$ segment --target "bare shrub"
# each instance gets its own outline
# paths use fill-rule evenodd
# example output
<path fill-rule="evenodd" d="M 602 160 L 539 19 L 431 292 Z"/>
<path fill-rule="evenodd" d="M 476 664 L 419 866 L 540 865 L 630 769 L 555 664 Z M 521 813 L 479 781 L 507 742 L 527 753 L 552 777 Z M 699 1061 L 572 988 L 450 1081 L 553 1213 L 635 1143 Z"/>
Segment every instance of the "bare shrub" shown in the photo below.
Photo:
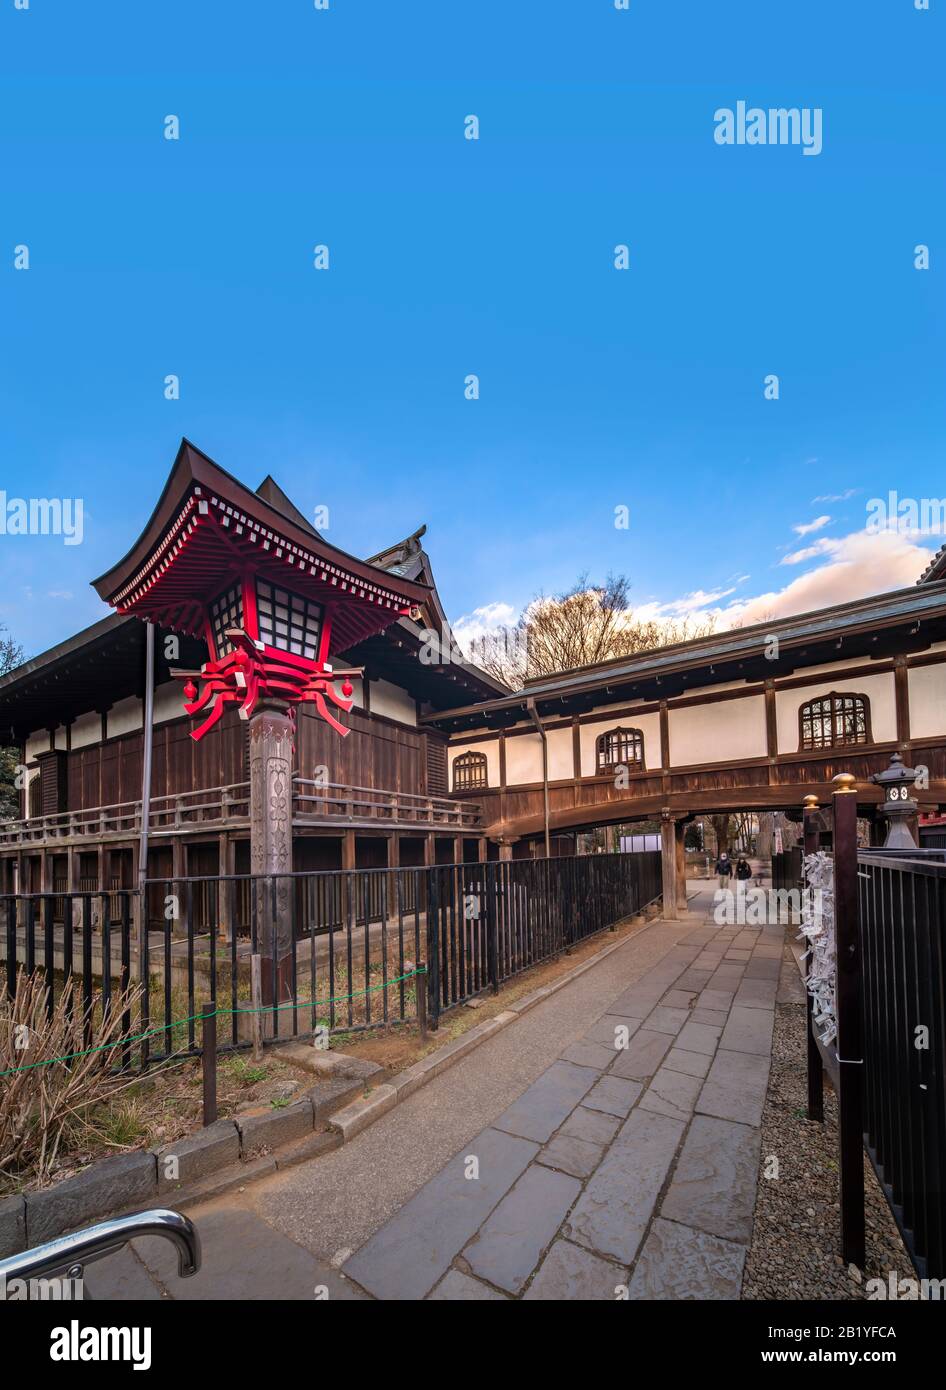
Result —
<path fill-rule="evenodd" d="M 91 1009 L 85 1015 L 81 989 L 72 979 L 66 982 L 49 1016 L 47 1012 L 47 983 L 43 973 L 19 970 L 14 997 L 0 996 L 0 1175 L 8 1179 L 26 1174 L 44 1181 L 50 1176 L 61 1150 L 87 1128 L 89 1110 L 113 1094 L 125 1081 L 113 1071 L 119 1059 L 123 1013 L 134 1010 L 143 995 L 139 984 L 114 992 L 106 1009 L 100 990 L 93 993 Z"/>

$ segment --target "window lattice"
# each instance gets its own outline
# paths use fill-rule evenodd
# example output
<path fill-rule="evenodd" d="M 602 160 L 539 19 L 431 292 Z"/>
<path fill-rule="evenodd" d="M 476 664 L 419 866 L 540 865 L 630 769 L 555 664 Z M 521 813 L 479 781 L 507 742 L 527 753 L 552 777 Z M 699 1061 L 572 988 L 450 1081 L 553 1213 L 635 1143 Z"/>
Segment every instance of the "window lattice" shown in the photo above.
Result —
<path fill-rule="evenodd" d="M 314 660 L 318 659 L 323 612 L 320 605 L 263 580 L 257 580 L 257 597 L 259 637 L 263 643 Z"/>
<path fill-rule="evenodd" d="M 803 751 L 870 743 L 869 702 L 864 695 L 832 693 L 801 705 L 800 711 L 800 746 Z"/>
<path fill-rule="evenodd" d="M 212 603 L 210 609 L 211 623 L 216 656 L 220 658 L 233 649 L 233 644 L 224 636 L 227 628 L 243 628 L 243 616 L 242 589 L 238 583 L 227 590 Z"/>
<path fill-rule="evenodd" d="M 487 775 L 487 758 L 483 753 L 468 752 L 458 756 L 453 763 L 453 792 L 486 788 L 488 784 Z"/>
<path fill-rule="evenodd" d="M 643 736 L 639 729 L 619 727 L 600 735 L 596 740 L 597 771 L 601 773 L 610 771 L 619 766 L 644 770 Z"/>

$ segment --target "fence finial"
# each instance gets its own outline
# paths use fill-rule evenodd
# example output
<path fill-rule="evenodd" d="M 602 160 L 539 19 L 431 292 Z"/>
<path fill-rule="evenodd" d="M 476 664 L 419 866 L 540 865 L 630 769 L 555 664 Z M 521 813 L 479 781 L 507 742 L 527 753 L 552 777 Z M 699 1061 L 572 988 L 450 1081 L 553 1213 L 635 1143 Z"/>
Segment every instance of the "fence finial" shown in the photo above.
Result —
<path fill-rule="evenodd" d="M 816 794 L 807 794 L 803 799 L 803 809 L 812 810 L 818 809 L 820 803 Z"/>
<path fill-rule="evenodd" d="M 838 792 L 850 793 L 857 791 L 856 780 L 852 774 L 843 772 L 838 774 L 832 779 L 832 783 Z"/>

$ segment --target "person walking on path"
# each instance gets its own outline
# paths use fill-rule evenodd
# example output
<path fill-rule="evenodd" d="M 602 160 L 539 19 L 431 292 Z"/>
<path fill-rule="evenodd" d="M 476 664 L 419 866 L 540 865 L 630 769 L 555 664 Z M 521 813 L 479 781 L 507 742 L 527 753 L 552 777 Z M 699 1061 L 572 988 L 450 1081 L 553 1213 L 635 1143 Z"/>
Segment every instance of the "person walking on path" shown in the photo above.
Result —
<path fill-rule="evenodd" d="M 719 888 L 723 890 L 728 889 L 733 867 L 732 862 L 727 852 L 723 851 L 719 856 L 715 867 L 718 878 Z"/>
<path fill-rule="evenodd" d="M 740 856 L 735 867 L 735 875 L 738 882 L 744 882 L 751 879 L 752 875 L 752 869 L 746 857 Z"/>

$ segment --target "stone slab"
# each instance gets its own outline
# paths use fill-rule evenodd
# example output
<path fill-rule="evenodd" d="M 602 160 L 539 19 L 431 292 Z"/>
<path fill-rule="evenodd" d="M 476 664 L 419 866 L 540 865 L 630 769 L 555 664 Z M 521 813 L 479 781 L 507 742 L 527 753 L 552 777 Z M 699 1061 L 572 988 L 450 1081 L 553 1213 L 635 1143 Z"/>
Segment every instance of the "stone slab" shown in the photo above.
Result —
<path fill-rule="evenodd" d="M 332 1117 L 330 1123 L 331 1128 L 341 1134 L 346 1143 L 398 1103 L 398 1092 L 393 1085 L 385 1084 L 371 1091 L 368 1096 L 359 1099 L 335 1113 Z"/>
<path fill-rule="evenodd" d="M 675 1036 L 689 1019 L 689 1008 L 669 1006 L 661 1004 L 654 1009 L 644 1022 L 644 1029 L 665 1033 Z"/>
<path fill-rule="evenodd" d="M 741 1007 L 753 1007 L 767 1009 L 774 1009 L 778 984 L 777 980 L 744 979 L 740 983 L 733 1002 L 734 1006 Z"/>
<path fill-rule="evenodd" d="M 562 1302 L 589 1301 L 615 1301 L 626 1282 L 624 1271 L 617 1266 L 566 1240 L 559 1239 L 554 1242 L 524 1296 L 524 1301 L 544 1300 Z"/>
<path fill-rule="evenodd" d="M 396 1300 L 421 1299 L 438 1283 L 453 1261 L 539 1152 L 537 1144 L 490 1127 L 476 1136 L 437 1175 L 428 1182 L 344 1264 L 343 1270 L 377 1298 Z M 479 1178 L 466 1178 L 468 1155 L 479 1159 Z"/>
<path fill-rule="evenodd" d="M 606 1045 L 587 1040 L 583 1040 L 571 1044 L 562 1055 L 561 1060 L 600 1072 L 606 1070 L 615 1059 L 615 1050 Z"/>
<path fill-rule="evenodd" d="M 750 1240 L 758 1170 L 760 1139 L 758 1131 L 729 1121 L 698 1114 L 693 1119 L 670 1186 L 661 1209 L 661 1216 L 746 1245 Z"/>
<path fill-rule="evenodd" d="M 761 1122 L 769 1071 L 769 1059 L 765 1057 L 720 1049 L 716 1054 L 696 1107 L 699 1112 L 751 1126 L 759 1126 Z"/>
<path fill-rule="evenodd" d="M 779 974 L 780 964 L 780 959 L 760 959 L 754 956 L 747 965 L 743 979 L 777 980 Z"/>
<path fill-rule="evenodd" d="M 590 1068 L 559 1060 L 551 1066 L 509 1107 L 494 1122 L 494 1128 L 540 1143 L 545 1143 L 597 1081 L 597 1073 Z"/>
<path fill-rule="evenodd" d="M 558 1131 L 558 1135 L 574 1137 L 601 1146 L 608 1146 L 619 1128 L 623 1117 L 588 1108 L 583 1104 L 576 1108 Z"/>
<path fill-rule="evenodd" d="M 658 1217 L 652 1227 L 637 1263 L 629 1286 L 628 1295 L 631 1300 L 682 1300 L 717 1301 L 738 1299 L 740 1295 L 745 1254 L 743 1246 Z"/>
<path fill-rule="evenodd" d="M 131 1206 L 153 1204 L 158 1188 L 158 1181 L 155 1154 L 145 1151 L 136 1151 L 97 1161 L 86 1170 L 51 1187 L 26 1194 L 26 1248 L 33 1248 L 57 1236 L 89 1225 Z M 233 1124 L 228 1122 L 235 1146 L 234 1158 L 239 1158 L 239 1140 Z"/>
<path fill-rule="evenodd" d="M 673 1037 L 665 1033 L 641 1029 L 631 1040 L 628 1047 L 619 1054 L 608 1075 L 625 1079 L 648 1080 L 657 1070 L 665 1054 L 673 1044 Z"/>
<path fill-rule="evenodd" d="M 664 1006 L 689 1010 L 694 1004 L 698 991 L 675 988 L 667 992 L 661 999 L 660 1004 Z"/>
<path fill-rule="evenodd" d="M 691 1052 L 674 1046 L 667 1054 L 664 1060 L 663 1068 L 681 1072 L 687 1075 L 698 1078 L 705 1078 L 709 1070 L 712 1058 L 706 1054 Z"/>
<path fill-rule="evenodd" d="M 722 1031 L 718 1026 L 697 1023 L 690 1021 L 677 1036 L 676 1045 L 683 1050 L 711 1055 L 715 1050 Z"/>
<path fill-rule="evenodd" d="M 728 1015 L 728 1011 L 733 1002 L 735 990 L 728 990 L 708 988 L 700 992 L 697 1003 L 697 1007 L 719 1011 Z"/>
<path fill-rule="evenodd" d="M 601 1078 L 583 1100 L 582 1107 L 603 1112 L 611 1116 L 626 1117 L 644 1089 L 642 1083 L 613 1076 L 609 1074 Z"/>
<path fill-rule="evenodd" d="M 771 1052 L 771 1048 L 775 1013 L 767 1009 L 738 1007 L 734 1003 L 720 1041 L 720 1046 L 726 1050 L 746 1052 L 768 1057 Z"/>
<path fill-rule="evenodd" d="M 240 1157 L 240 1137 L 235 1125 L 231 1120 L 218 1120 L 214 1124 L 163 1146 L 156 1151 L 157 1165 L 157 1182 L 159 1194 L 172 1193 L 187 1185 L 238 1161 Z"/>
<path fill-rule="evenodd" d="M 624 1034 L 617 1034 L 616 1029 L 626 1029 L 628 1039 L 640 1028 L 642 1020 L 608 1013 L 599 1019 L 585 1035 L 585 1041 L 595 1042 L 616 1051 L 618 1038 Z"/>
<path fill-rule="evenodd" d="M 541 1164 L 581 1179 L 587 1178 L 594 1171 L 605 1151 L 605 1146 L 570 1135 L 566 1135 L 559 1131 L 540 1152 L 537 1161 Z"/>
<path fill-rule="evenodd" d="M 652 1112 L 635 1109 L 627 1120 L 583 1192 L 563 1228 L 564 1235 L 600 1255 L 629 1266 L 637 1252 L 684 1130 L 682 1122 Z"/>
<path fill-rule="evenodd" d="M 690 1011 L 690 1018 L 692 1022 L 708 1024 L 721 1029 L 725 1026 L 728 1016 L 728 1010 L 697 1007 Z"/>
<path fill-rule="evenodd" d="M 15 1195 L 0 1199 L 0 1259 L 19 1253 L 26 1248 L 26 1209 L 25 1200 L 22 1195 Z"/>
<path fill-rule="evenodd" d="M 444 1277 L 427 1296 L 427 1301 L 505 1301 L 505 1296 L 498 1291 L 456 1269 L 450 1269 Z"/>
<path fill-rule="evenodd" d="M 299 1139 L 312 1132 L 313 1120 L 311 1103 L 307 1100 L 257 1115 L 236 1115 L 235 1121 L 241 1140 L 241 1151 L 244 1158 L 254 1157 L 264 1149 L 270 1149 Z"/>
<path fill-rule="evenodd" d="M 639 1101 L 639 1107 L 680 1120 L 687 1121 L 692 1113 L 703 1084 L 701 1079 L 662 1066 Z"/>
<path fill-rule="evenodd" d="M 581 1190 L 581 1183 L 572 1176 L 534 1163 L 529 1167 L 490 1215 L 473 1241 L 464 1248 L 463 1255 L 473 1274 L 511 1293 L 518 1293 L 524 1286 Z"/>

